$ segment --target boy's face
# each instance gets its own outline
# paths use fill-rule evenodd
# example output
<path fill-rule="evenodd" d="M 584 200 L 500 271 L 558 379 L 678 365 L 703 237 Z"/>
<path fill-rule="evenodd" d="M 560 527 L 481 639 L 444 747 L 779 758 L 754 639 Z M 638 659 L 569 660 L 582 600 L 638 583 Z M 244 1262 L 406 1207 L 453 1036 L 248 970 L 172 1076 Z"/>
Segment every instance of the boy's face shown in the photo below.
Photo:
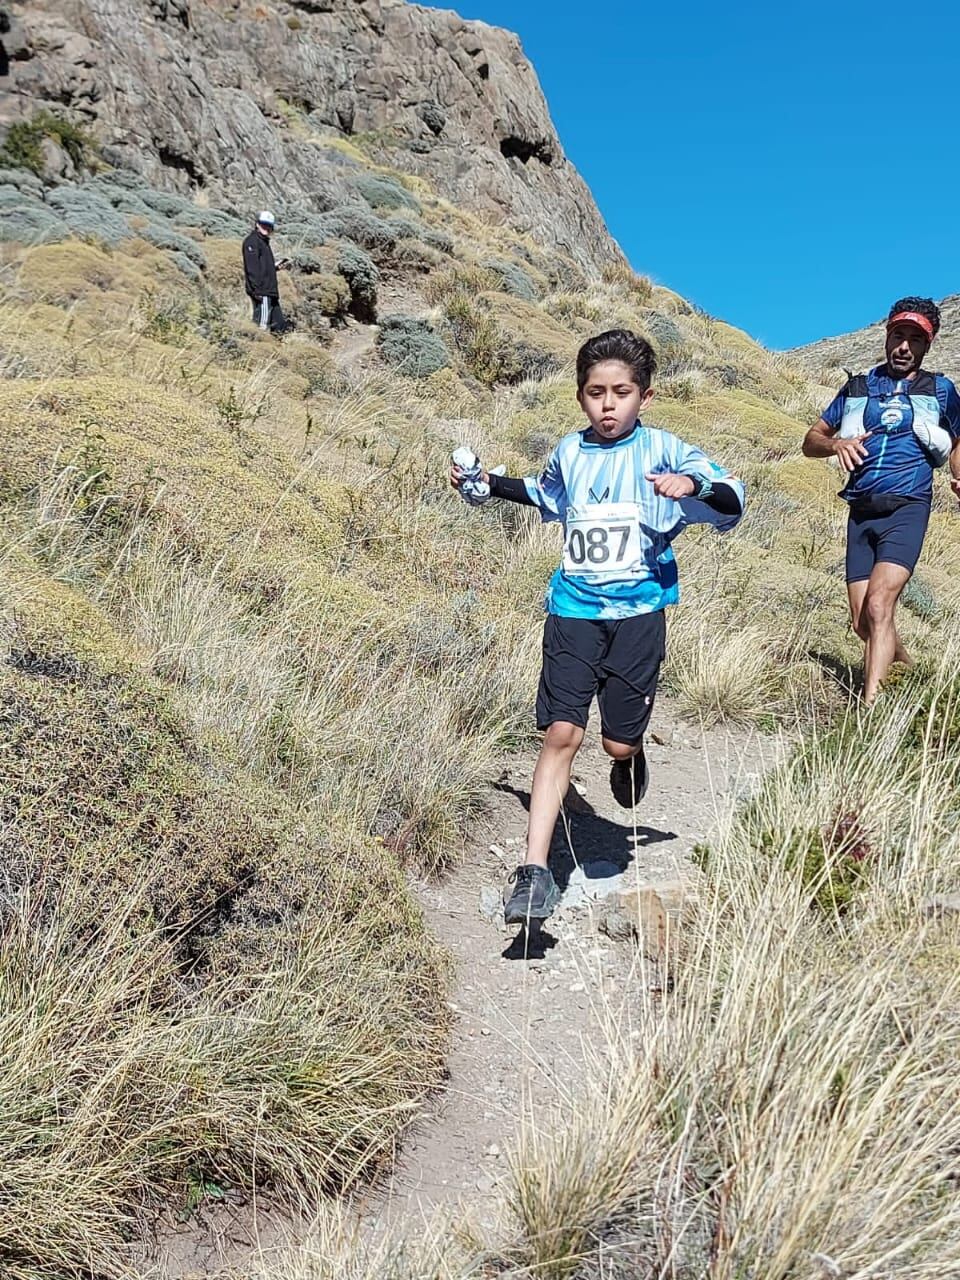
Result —
<path fill-rule="evenodd" d="M 597 436 L 611 440 L 616 439 L 632 430 L 642 410 L 654 397 L 653 389 L 641 390 L 630 367 L 617 359 L 597 363 L 590 368 L 586 383 L 577 396 L 579 402 Z"/>

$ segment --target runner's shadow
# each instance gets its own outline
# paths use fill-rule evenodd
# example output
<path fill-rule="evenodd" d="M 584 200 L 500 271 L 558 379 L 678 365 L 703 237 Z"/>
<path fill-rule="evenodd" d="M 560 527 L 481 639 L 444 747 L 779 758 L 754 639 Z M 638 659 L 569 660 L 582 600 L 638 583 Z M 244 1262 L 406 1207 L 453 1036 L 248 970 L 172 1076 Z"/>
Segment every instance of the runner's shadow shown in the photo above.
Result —
<path fill-rule="evenodd" d="M 548 951 L 557 945 L 557 938 L 544 929 L 542 920 L 531 919 L 528 926 L 523 924 L 520 930 L 501 954 L 502 958 L 509 960 L 536 960 L 543 959 Z"/>
<path fill-rule="evenodd" d="M 633 860 L 636 849 L 678 838 L 676 833 L 642 825 L 633 826 L 628 812 L 624 810 L 625 826 L 598 815 L 590 803 L 571 783 L 560 820 L 555 829 L 549 856 L 549 865 L 560 891 L 564 891 L 575 868 L 580 864 L 587 879 L 609 878 L 613 873 L 625 870 Z M 494 784 L 494 789 L 513 796 L 529 811 L 530 794 L 502 780 Z"/>
<path fill-rule="evenodd" d="M 862 686 L 864 675 L 862 665 L 854 665 L 840 660 L 831 655 L 812 649 L 807 651 L 807 656 L 821 667 L 846 694 L 855 694 Z"/>

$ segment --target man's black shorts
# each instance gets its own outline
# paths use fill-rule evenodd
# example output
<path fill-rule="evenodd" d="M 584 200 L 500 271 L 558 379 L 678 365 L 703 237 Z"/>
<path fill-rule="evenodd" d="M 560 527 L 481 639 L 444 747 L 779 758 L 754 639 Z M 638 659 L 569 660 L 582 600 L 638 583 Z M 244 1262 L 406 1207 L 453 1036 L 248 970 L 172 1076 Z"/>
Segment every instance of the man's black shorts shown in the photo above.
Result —
<path fill-rule="evenodd" d="M 592 698 L 598 696 L 603 736 L 631 746 L 639 742 L 647 728 L 653 708 L 660 666 L 665 654 L 665 619 L 663 610 L 621 619 L 601 620 L 548 616 L 544 627 L 543 662 L 536 706 L 537 726 L 542 730 L 560 720 L 586 728 Z"/>
<path fill-rule="evenodd" d="M 846 582 L 868 580 L 876 562 L 887 562 L 899 565 L 912 573 L 920 556 L 930 512 L 930 506 L 925 501 L 908 501 L 889 513 L 879 514 L 851 509 L 847 530 Z"/>

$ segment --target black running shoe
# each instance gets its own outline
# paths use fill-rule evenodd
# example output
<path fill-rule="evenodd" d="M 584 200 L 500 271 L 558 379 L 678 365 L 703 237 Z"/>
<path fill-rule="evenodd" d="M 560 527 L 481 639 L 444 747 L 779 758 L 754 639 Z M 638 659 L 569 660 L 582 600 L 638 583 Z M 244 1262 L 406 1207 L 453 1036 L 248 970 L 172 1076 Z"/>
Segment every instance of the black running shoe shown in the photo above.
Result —
<path fill-rule="evenodd" d="M 642 744 L 635 757 L 625 760 L 618 760 L 613 763 L 610 775 L 610 785 L 613 796 L 622 807 L 630 809 L 640 802 L 646 793 L 649 782 L 649 772 Z"/>
<path fill-rule="evenodd" d="M 503 908 L 506 924 L 522 923 L 530 919 L 544 920 L 551 915 L 560 898 L 560 891 L 550 870 L 529 863 L 517 867 L 508 880 L 508 884 L 514 884 L 513 892 Z"/>

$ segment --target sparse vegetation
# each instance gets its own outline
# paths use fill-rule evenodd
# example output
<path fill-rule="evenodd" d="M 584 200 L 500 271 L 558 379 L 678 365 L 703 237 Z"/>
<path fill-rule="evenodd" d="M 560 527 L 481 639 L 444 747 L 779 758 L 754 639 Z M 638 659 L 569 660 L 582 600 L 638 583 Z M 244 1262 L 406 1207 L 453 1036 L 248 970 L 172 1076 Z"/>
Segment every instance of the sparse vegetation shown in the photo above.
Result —
<path fill-rule="evenodd" d="M 693 720 L 810 728 L 813 736 L 731 812 L 703 852 L 696 911 L 656 996 L 638 970 L 596 1083 L 552 1135 L 545 1126 L 525 1132 L 505 1191 L 511 1215 L 496 1240 L 462 1234 L 361 1250 L 328 1236 L 269 1270 L 270 1280 L 328 1276 L 698 1277 L 943 1274 L 956 1270 L 957 975 L 950 923 L 919 917 L 922 895 L 956 888 L 958 692 L 944 644 L 958 621 L 953 524 L 935 512 L 926 563 L 905 601 L 905 640 L 922 662 L 865 717 L 849 700 L 842 673 L 860 654 L 845 621 L 835 476 L 796 455 L 815 391 L 788 364 L 622 267 L 582 285 L 562 261 L 475 217 L 430 228 L 431 197 L 416 185 L 421 219 L 382 219 L 360 206 L 286 222 L 295 269 L 284 284 L 301 325 L 282 345 L 253 330 L 239 281 L 239 220 L 109 172 L 44 205 L 36 187 L 0 184 L 0 221 L 13 293 L 0 307 L 1 401 L 8 428 L 0 437 L 0 710 L 8 759 L 0 784 L 3 1106 L 9 1129 L 0 1191 L 0 1269 L 13 1280 L 123 1277 L 123 1238 L 142 1207 L 268 1186 L 276 1198 L 310 1205 L 377 1169 L 441 1068 L 446 1021 L 443 966 L 410 899 L 404 871 L 435 872 L 454 854 L 503 753 L 530 739 L 543 584 L 558 555 L 555 534 L 517 507 L 468 512 L 444 493 L 451 419 L 464 420 L 482 457 L 526 475 L 580 418 L 567 365 L 587 332 L 621 322 L 652 335 L 666 366 L 652 420 L 696 441 L 746 475 L 750 512 L 734 538 L 688 533 L 678 550 L 684 599 L 671 621 L 664 681 Z M 401 281 L 431 318 L 385 317 L 375 353 L 365 332 L 412 229 L 423 251 Z M 124 222 L 129 233 L 82 244 L 66 215 L 94 208 Z M 380 171 L 368 175 L 384 209 L 403 184 Z M 345 360 L 332 321 L 368 341 Z"/>
<path fill-rule="evenodd" d="M 401 316 L 382 317 L 377 343 L 382 358 L 404 375 L 416 378 L 424 378 L 450 364 L 449 353 L 441 339 L 432 330 L 428 322 L 416 318 Z"/>
<path fill-rule="evenodd" d="M 47 110 L 42 110 L 35 113 L 30 120 L 14 122 L 9 128 L 0 152 L 0 165 L 15 169 L 22 168 L 39 175 L 43 172 L 42 142 L 48 138 L 62 148 L 78 171 L 94 159 L 98 149 L 94 140 L 84 129 L 62 116 Z"/>

